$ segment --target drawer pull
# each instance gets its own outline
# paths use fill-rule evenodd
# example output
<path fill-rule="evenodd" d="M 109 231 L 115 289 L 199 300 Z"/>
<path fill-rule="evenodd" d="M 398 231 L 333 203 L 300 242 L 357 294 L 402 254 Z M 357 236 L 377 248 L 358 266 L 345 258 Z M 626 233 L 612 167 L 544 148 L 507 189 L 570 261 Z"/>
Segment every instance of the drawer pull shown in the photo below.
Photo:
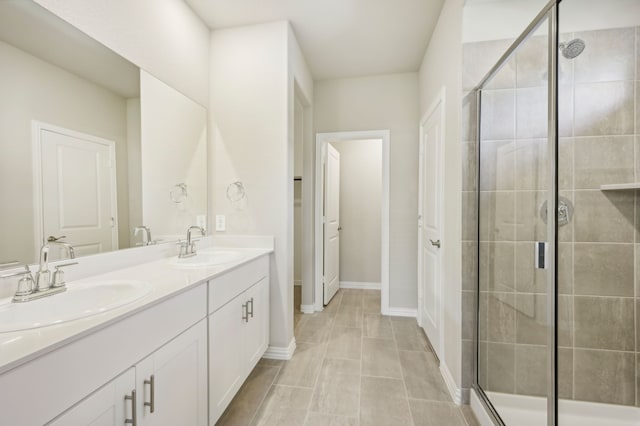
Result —
<path fill-rule="evenodd" d="M 250 315 L 252 319 L 254 316 L 254 299 L 253 297 L 246 303 L 249 304 L 250 304 L 251 308 L 252 309 L 248 310 L 248 315 Z"/>
<path fill-rule="evenodd" d="M 132 402 L 132 409 L 131 414 L 132 412 L 132 418 L 130 419 L 125 419 L 125 424 L 130 424 L 134 426 L 138 425 L 137 424 L 137 406 L 136 391 L 132 390 L 130 395 L 125 395 L 124 399 L 126 400 L 124 401 L 131 400 Z"/>
<path fill-rule="evenodd" d="M 243 310 L 243 314 L 242 319 L 246 322 L 248 323 L 249 318 L 248 307 L 248 302 L 242 305 Z"/>
<path fill-rule="evenodd" d="M 146 385 L 150 385 L 150 402 L 144 402 L 144 406 L 148 406 L 150 409 L 150 413 L 154 413 L 155 407 L 155 380 L 154 375 L 151 375 L 149 380 L 144 380 L 144 384 Z"/>

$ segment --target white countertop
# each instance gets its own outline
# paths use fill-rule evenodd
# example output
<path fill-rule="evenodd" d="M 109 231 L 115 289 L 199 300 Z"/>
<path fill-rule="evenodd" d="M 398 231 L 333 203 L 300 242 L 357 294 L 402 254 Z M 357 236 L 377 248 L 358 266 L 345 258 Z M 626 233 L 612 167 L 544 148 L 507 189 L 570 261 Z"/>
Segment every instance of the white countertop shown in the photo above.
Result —
<path fill-rule="evenodd" d="M 70 290 L 75 285 L 108 280 L 136 280 L 151 283 L 151 290 L 147 295 L 128 304 L 100 314 L 55 325 L 20 331 L 0 333 L 0 375 L 26 362 L 98 330 L 131 315 L 148 308 L 181 292 L 196 286 L 259 257 L 273 252 L 273 248 L 233 248 L 242 254 L 238 260 L 210 267 L 185 269 L 173 267 L 168 264 L 169 258 L 164 258 L 73 281 L 66 284 Z"/>

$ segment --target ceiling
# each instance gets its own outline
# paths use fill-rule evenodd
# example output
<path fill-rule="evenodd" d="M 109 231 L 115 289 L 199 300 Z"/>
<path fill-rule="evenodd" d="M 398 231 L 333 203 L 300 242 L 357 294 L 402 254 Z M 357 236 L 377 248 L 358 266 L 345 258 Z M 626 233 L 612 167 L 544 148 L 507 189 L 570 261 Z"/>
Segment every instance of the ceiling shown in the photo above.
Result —
<path fill-rule="evenodd" d="M 444 0 L 185 0 L 212 30 L 282 20 L 289 20 L 313 75 L 317 80 L 414 71 L 418 70 L 441 9 Z"/>

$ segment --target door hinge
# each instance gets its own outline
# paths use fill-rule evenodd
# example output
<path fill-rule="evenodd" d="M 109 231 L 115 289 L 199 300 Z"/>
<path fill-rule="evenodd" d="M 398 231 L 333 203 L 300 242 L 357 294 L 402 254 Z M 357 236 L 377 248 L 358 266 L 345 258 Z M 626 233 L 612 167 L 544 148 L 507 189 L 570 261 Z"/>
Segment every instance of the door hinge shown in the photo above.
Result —
<path fill-rule="evenodd" d="M 113 217 L 110 218 L 110 223 L 112 228 L 115 227 L 115 218 Z"/>

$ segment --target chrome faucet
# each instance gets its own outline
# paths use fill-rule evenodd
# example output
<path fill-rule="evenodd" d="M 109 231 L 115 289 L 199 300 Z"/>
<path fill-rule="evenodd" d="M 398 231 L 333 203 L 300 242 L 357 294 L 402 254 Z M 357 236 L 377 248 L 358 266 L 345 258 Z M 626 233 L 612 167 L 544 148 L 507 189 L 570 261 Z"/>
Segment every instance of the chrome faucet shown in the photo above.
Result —
<path fill-rule="evenodd" d="M 203 227 L 197 226 L 190 226 L 187 231 L 187 238 L 186 242 L 180 244 L 180 249 L 179 258 L 184 258 L 194 256 L 196 255 L 195 242 L 192 242 L 192 238 L 191 234 L 193 230 L 197 230 L 200 232 L 201 236 L 205 236 L 205 231 Z"/>
<path fill-rule="evenodd" d="M 51 246 L 59 246 L 64 247 L 67 251 L 70 259 L 75 259 L 75 253 L 74 249 L 70 244 L 59 241 L 58 240 L 65 237 L 55 238 L 50 237 L 47 242 L 44 243 L 40 250 L 40 254 L 39 269 L 36 274 L 34 292 L 39 292 L 48 290 L 51 288 L 64 288 L 64 281 L 56 283 L 56 277 L 59 281 L 61 279 L 55 276 L 60 272 L 58 268 L 65 266 L 69 266 L 76 263 L 67 264 L 57 266 L 52 278 L 49 268 L 49 254 Z"/>
<path fill-rule="evenodd" d="M 134 236 L 137 236 L 139 232 L 143 232 L 143 245 L 151 245 L 155 242 L 152 241 L 151 232 L 150 228 L 147 226 L 136 226 L 134 229 Z"/>
<path fill-rule="evenodd" d="M 51 246 L 62 246 L 66 249 L 71 259 L 75 258 L 75 253 L 73 248 L 70 244 L 58 241 L 56 238 L 51 237 L 43 245 L 40 250 L 40 258 L 39 269 L 36 273 L 35 280 L 29 268 L 26 264 L 23 270 L 16 273 L 0 276 L 0 278 L 7 278 L 21 276 L 12 302 L 25 302 L 66 291 L 66 284 L 62 268 L 77 264 L 77 262 L 66 263 L 56 265 L 52 275 L 49 269 L 49 253 Z"/>

